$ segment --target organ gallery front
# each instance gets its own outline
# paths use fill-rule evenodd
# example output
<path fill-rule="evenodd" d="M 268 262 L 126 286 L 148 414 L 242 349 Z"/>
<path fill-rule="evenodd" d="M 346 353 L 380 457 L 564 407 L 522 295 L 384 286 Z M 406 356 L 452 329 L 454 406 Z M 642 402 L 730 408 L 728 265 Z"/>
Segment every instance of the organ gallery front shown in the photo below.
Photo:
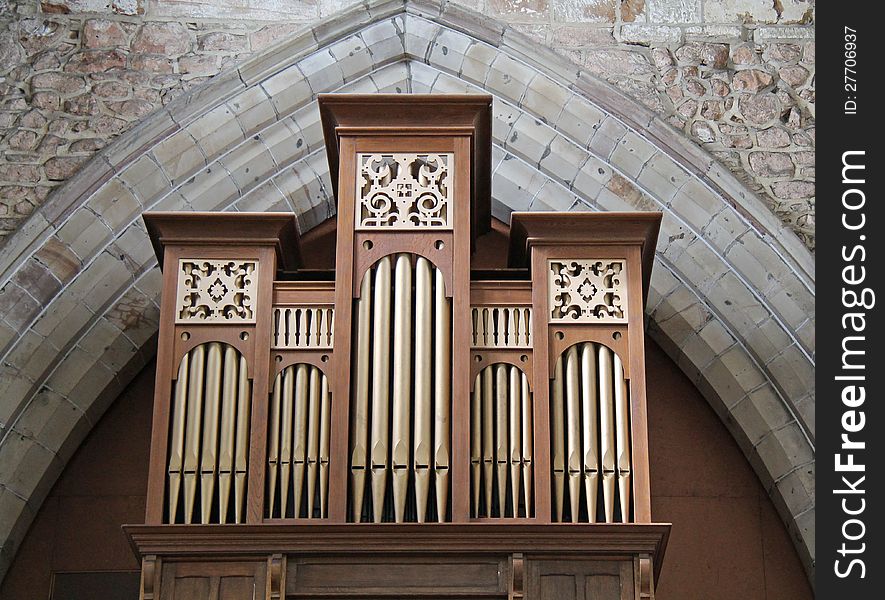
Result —
<path fill-rule="evenodd" d="M 509 225 L 494 224 L 506 237 L 507 267 L 491 269 L 475 264 L 477 240 L 492 229 L 490 96 L 326 95 L 318 98 L 337 207 L 334 228 L 334 269 L 312 270 L 292 213 L 146 213 L 144 218 L 163 270 L 163 287 L 145 524 L 124 527 L 142 566 L 142 599 L 375 598 L 653 599 L 670 525 L 653 523 L 650 508 L 643 314 L 660 213 L 513 212 Z"/>

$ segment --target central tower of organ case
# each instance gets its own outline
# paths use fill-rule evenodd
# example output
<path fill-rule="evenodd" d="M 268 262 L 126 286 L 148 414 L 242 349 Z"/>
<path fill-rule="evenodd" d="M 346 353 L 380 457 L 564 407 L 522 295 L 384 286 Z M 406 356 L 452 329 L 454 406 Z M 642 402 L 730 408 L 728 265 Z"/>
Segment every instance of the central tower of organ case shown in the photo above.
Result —
<path fill-rule="evenodd" d="M 643 333 L 644 304 L 660 219 L 660 213 L 512 213 L 507 269 L 471 269 L 477 239 L 491 229 L 491 98 L 487 96 L 325 95 L 318 99 L 337 204 L 334 274 L 305 270 L 294 216 L 280 213 L 147 213 L 144 218 L 164 272 L 146 522 L 125 527 L 143 566 L 141 598 L 450 598 L 615 599 L 652 598 L 670 526 L 651 523 Z"/>

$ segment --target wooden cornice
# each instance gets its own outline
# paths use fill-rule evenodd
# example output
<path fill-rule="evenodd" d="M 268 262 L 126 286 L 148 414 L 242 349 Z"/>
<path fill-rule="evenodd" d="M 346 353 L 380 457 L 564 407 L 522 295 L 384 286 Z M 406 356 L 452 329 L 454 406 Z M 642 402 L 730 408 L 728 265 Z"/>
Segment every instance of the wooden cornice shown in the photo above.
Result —
<path fill-rule="evenodd" d="M 530 263 L 530 251 L 533 246 L 578 246 L 583 245 L 606 246 L 641 246 L 643 281 L 643 303 L 647 296 L 653 262 L 662 216 L 661 212 L 540 212 L 514 212 L 511 216 L 508 264 L 512 267 L 528 267 Z"/>
<path fill-rule="evenodd" d="M 276 249 L 278 268 L 285 270 L 296 270 L 301 264 L 301 251 L 295 216 L 290 213 L 273 212 L 257 213 L 225 212 L 156 212 L 145 212 L 142 216 L 161 268 L 163 264 L 164 248 L 168 245 L 195 246 L 271 246 Z"/>
<path fill-rule="evenodd" d="M 339 139 L 341 135 L 382 135 L 393 136 L 406 134 L 412 137 L 419 135 L 470 135 L 472 148 L 471 165 L 472 176 L 471 187 L 472 225 L 474 237 L 485 233 L 491 229 L 491 96 L 482 94 L 319 94 L 317 98 L 319 107 L 333 188 L 337 202 L 339 163 Z"/>

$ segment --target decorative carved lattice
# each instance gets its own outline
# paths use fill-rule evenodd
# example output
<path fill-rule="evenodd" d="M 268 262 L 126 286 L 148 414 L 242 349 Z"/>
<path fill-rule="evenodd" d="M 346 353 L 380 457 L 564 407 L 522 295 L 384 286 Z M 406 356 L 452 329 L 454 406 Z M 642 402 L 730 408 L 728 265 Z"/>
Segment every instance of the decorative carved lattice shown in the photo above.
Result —
<path fill-rule="evenodd" d="M 398 229 L 431 228 L 446 229 L 451 227 L 452 187 L 451 169 L 453 162 L 453 153 L 436 154 L 395 153 L 391 154 L 358 154 L 359 169 L 357 186 L 356 229 L 384 227 Z"/>
<path fill-rule="evenodd" d="M 179 267 L 176 322 L 241 323 L 255 323 L 253 303 L 256 297 L 258 262 L 247 260 L 231 260 L 180 259 Z"/>
<path fill-rule="evenodd" d="M 548 261 L 548 281 L 550 316 L 550 321 L 568 321 L 606 323 L 627 321 L 626 261 L 618 259 L 559 259 Z"/>

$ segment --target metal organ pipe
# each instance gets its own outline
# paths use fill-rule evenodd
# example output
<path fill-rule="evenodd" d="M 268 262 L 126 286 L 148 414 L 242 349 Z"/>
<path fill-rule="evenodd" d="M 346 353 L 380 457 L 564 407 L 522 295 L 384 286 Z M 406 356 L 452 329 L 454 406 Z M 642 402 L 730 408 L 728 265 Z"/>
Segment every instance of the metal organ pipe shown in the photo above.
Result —
<path fill-rule="evenodd" d="M 401 254 L 396 257 L 394 289 L 395 294 L 393 342 L 394 346 L 393 365 L 392 448 L 392 466 L 395 522 L 403 522 L 404 516 L 409 475 L 411 469 L 410 452 L 410 436 L 411 406 L 410 400 L 412 367 L 411 361 L 413 350 L 411 336 L 412 314 L 412 271 L 409 255 Z"/>
<path fill-rule="evenodd" d="M 557 360 L 551 390 L 551 430 L 554 488 L 554 515 L 556 521 L 566 520 L 566 498 L 562 456 L 567 457 L 569 521 L 597 522 L 600 487 L 602 498 L 602 519 L 610 524 L 618 514 L 622 522 L 629 522 L 631 514 L 631 440 L 630 436 L 628 387 L 620 357 L 606 346 L 589 342 L 571 346 Z M 582 491 L 584 495 L 583 511 L 580 500 Z"/>
<path fill-rule="evenodd" d="M 361 521 L 366 513 L 364 448 L 369 448 L 368 459 L 371 470 L 371 506 L 368 513 L 373 522 L 446 520 L 449 493 L 451 354 L 451 299 L 446 297 L 443 274 L 426 258 L 406 253 L 383 257 L 364 274 L 355 304 L 353 382 L 351 413 L 351 520 Z"/>

